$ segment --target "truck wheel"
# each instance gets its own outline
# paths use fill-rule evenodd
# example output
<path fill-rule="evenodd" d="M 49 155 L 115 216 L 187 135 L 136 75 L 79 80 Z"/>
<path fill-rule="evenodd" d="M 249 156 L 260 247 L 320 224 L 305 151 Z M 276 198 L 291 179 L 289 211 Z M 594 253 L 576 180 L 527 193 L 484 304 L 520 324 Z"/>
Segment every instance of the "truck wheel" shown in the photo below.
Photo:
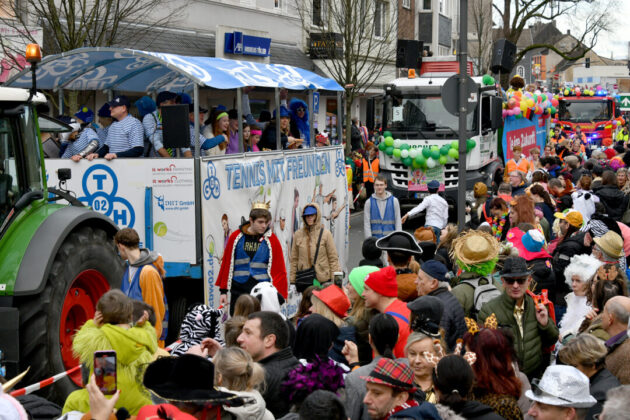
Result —
<path fill-rule="evenodd" d="M 179 296 L 174 299 L 172 304 L 169 304 L 169 316 L 168 331 L 167 340 L 165 344 L 169 345 L 173 343 L 179 339 L 180 328 L 183 321 L 187 312 L 187 308 L 188 306 L 186 297 L 182 296 Z"/>
<path fill-rule="evenodd" d="M 56 254 L 44 289 L 40 294 L 23 298 L 17 301 L 20 313 L 20 348 L 22 369 L 31 368 L 23 383 L 29 384 L 37 382 L 77 366 L 79 362 L 72 353 L 72 337 L 85 321 L 93 317 L 97 301 L 108 289 L 120 287 L 123 271 L 123 266 L 116 252 L 111 238 L 100 228 L 82 227 L 68 235 Z M 66 397 L 81 384 L 81 371 L 71 377 L 66 377 L 53 385 L 47 387 L 40 391 L 42 396 L 62 404 Z"/>

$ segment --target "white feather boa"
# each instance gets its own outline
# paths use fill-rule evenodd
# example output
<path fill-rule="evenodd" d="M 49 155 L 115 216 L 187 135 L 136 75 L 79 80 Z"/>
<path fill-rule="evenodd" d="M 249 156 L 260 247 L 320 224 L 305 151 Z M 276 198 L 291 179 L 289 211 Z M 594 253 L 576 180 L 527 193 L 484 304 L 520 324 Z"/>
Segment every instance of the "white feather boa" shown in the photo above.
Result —
<path fill-rule="evenodd" d="M 586 296 L 577 296 L 572 292 L 565 296 L 567 304 L 567 310 L 559 324 L 561 337 L 571 334 L 577 335 L 580 326 L 591 309 L 591 305 L 588 305 Z"/>

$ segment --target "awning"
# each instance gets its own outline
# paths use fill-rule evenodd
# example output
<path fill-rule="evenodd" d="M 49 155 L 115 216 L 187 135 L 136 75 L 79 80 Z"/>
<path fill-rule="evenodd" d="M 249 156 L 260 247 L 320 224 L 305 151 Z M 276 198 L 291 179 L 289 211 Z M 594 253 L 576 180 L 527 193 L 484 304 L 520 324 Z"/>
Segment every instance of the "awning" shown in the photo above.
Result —
<path fill-rule="evenodd" d="M 276 88 L 285 88 L 293 90 L 315 89 L 333 91 L 344 90 L 337 82 L 301 68 L 278 64 L 266 64 L 212 57 L 197 57 L 115 48 L 98 47 L 78 49 L 44 58 L 37 68 L 37 88 L 51 90 L 60 88 L 70 90 L 112 90 L 148 93 L 161 90 L 182 91 L 191 90 L 195 83 L 202 87 L 221 89 L 232 89 L 249 86 Z M 24 70 L 7 81 L 6 86 L 27 88 L 31 87 L 30 68 Z"/>

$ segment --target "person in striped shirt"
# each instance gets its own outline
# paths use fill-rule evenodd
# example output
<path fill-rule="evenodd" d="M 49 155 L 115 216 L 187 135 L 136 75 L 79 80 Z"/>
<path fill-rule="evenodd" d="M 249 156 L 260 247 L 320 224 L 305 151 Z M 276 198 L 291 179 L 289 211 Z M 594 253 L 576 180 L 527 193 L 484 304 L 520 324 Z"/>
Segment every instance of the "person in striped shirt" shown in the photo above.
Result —
<path fill-rule="evenodd" d="M 150 157 L 172 157 L 169 151 L 164 147 L 163 142 L 162 109 L 162 107 L 175 104 L 176 94 L 169 91 L 162 91 L 157 95 L 156 102 L 158 109 L 144 116 L 142 120 L 142 124 L 144 128 L 144 134 L 151 144 L 151 148 Z"/>
<path fill-rule="evenodd" d="M 92 128 L 91 124 L 94 118 L 94 114 L 92 110 L 87 107 L 82 107 L 74 116 L 76 122 L 71 124 L 73 129 L 68 138 L 69 142 L 62 154 L 60 158 L 70 158 L 74 161 L 77 162 L 99 148 L 99 139 L 96 131 Z M 75 129 L 78 124 L 79 130 Z"/>
<path fill-rule="evenodd" d="M 133 116 L 129 114 L 130 103 L 127 97 L 122 95 L 117 97 L 109 103 L 111 117 L 116 120 L 109 128 L 107 138 L 104 144 L 94 153 L 87 156 L 88 161 L 98 157 L 103 157 L 107 160 L 111 160 L 120 157 L 138 157 L 142 156 L 144 149 L 144 130 L 141 122 Z"/>

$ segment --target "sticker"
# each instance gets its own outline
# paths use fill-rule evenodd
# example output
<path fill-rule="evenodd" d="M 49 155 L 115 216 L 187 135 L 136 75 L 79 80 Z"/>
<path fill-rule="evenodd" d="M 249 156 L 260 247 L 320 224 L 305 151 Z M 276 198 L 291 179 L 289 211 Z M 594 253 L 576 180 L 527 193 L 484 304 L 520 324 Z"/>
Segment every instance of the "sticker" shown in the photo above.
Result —
<path fill-rule="evenodd" d="M 393 107 L 392 110 L 392 121 L 395 122 L 403 121 L 403 106 L 398 106 L 400 107 Z"/>

